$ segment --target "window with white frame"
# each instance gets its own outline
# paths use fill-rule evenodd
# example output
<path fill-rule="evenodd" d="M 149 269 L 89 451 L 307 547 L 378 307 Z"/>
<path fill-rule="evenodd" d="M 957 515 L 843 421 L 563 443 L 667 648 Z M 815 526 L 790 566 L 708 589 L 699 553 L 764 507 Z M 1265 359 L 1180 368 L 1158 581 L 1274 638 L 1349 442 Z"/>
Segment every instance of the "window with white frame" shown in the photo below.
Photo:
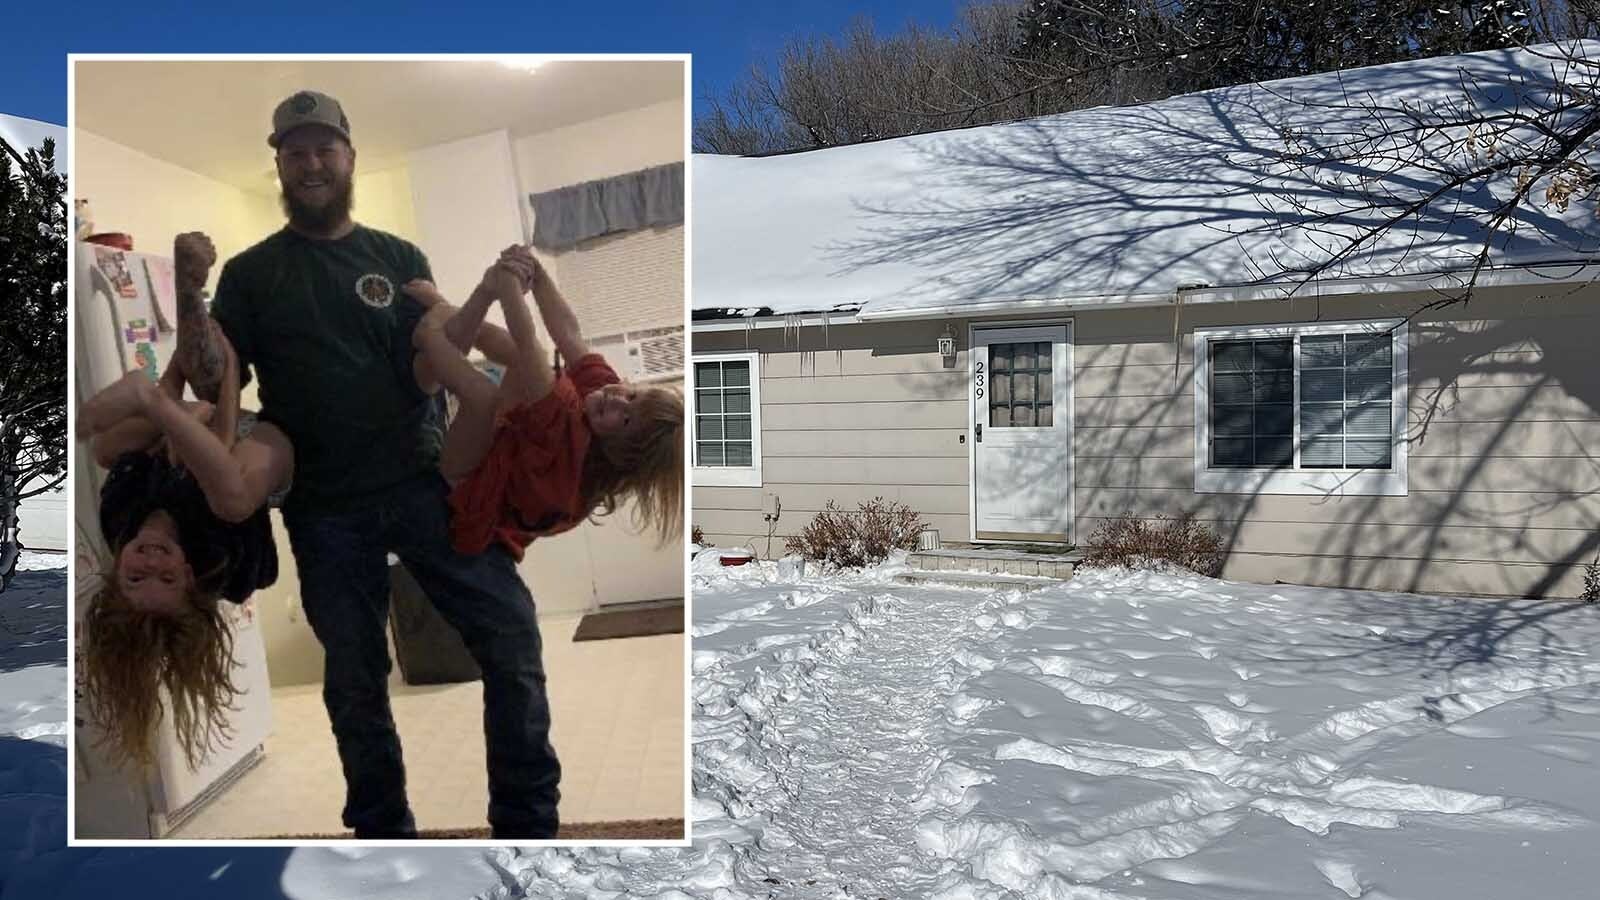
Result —
<path fill-rule="evenodd" d="M 694 356 L 692 369 L 693 411 L 692 427 L 694 483 L 703 485 L 761 486 L 759 376 L 758 353 L 704 354 Z"/>
<path fill-rule="evenodd" d="M 1296 494 L 1333 493 L 1404 495 L 1407 489 L 1404 431 L 1407 372 L 1404 323 L 1385 321 L 1197 329 L 1195 335 L 1196 387 L 1196 490 L 1200 492 L 1238 492 Z"/>

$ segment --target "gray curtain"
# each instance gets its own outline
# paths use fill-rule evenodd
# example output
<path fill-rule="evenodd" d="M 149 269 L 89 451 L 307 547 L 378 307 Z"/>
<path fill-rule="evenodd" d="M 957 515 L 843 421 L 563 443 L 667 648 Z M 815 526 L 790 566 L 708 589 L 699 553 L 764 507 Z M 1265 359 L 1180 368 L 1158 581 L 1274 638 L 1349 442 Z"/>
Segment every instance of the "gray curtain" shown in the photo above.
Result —
<path fill-rule="evenodd" d="M 609 234 L 680 224 L 684 221 L 684 166 L 679 162 L 530 195 L 535 221 L 532 243 L 541 249 L 555 251 L 568 249 L 585 240 Z"/>

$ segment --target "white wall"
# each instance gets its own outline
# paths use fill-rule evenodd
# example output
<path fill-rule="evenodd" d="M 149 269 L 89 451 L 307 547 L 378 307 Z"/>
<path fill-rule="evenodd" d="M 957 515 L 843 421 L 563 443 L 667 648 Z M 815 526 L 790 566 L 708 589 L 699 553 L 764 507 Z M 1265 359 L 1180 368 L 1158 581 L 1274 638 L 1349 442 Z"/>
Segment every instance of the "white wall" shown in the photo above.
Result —
<path fill-rule="evenodd" d="M 174 237 L 186 231 L 203 230 L 213 239 L 221 262 L 250 246 L 282 226 L 282 217 L 272 197 L 247 192 L 109 140 L 79 127 L 75 133 L 73 192 L 75 199 L 88 199 L 96 232 L 124 232 L 132 235 L 136 251 L 171 257 Z M 212 273 L 213 285 L 220 265 Z"/>
<path fill-rule="evenodd" d="M 390 233 L 419 244 L 409 169 L 404 165 L 373 172 L 360 171 L 358 158 L 358 171 L 355 178 L 353 217 L 363 225 Z"/>
<path fill-rule="evenodd" d="M 684 159 L 684 103 L 679 100 L 656 104 L 516 139 L 514 149 L 523 194 L 538 193 L 567 185 L 618 175 Z"/>
<path fill-rule="evenodd" d="M 410 186 L 419 243 L 429 259 L 437 285 L 445 296 L 459 303 L 480 280 L 484 270 L 505 246 L 523 241 L 523 225 L 516 199 L 519 193 L 508 132 L 500 131 L 422 149 L 408 155 Z"/>

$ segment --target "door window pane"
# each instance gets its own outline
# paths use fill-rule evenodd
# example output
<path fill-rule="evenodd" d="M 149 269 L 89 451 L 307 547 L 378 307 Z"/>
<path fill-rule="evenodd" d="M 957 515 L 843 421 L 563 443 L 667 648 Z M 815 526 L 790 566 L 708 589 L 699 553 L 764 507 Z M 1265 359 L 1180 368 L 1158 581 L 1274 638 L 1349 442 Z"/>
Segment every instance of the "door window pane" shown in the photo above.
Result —
<path fill-rule="evenodd" d="M 1053 423 L 1053 343 L 1046 342 L 994 343 L 989 345 L 990 368 L 988 394 L 989 410 L 987 421 L 989 427 L 1050 427 Z"/>

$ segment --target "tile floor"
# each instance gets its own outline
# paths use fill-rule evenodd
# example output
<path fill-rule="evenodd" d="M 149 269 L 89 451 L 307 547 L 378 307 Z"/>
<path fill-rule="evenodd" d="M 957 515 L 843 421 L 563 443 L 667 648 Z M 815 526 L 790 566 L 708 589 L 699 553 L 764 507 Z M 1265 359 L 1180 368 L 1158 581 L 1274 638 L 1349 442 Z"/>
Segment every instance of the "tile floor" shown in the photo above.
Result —
<path fill-rule="evenodd" d="M 563 765 L 561 818 L 568 823 L 684 817 L 685 722 L 683 634 L 575 643 L 570 640 L 580 617 L 564 616 L 542 620 L 553 723 L 553 741 Z M 345 786 L 317 684 L 279 688 L 273 691 L 273 729 L 263 761 L 175 833 L 172 838 L 209 839 L 338 832 Z M 409 797 L 421 829 L 484 827 L 487 803 L 480 685 L 406 686 L 395 671 L 391 698 L 406 758 Z"/>

